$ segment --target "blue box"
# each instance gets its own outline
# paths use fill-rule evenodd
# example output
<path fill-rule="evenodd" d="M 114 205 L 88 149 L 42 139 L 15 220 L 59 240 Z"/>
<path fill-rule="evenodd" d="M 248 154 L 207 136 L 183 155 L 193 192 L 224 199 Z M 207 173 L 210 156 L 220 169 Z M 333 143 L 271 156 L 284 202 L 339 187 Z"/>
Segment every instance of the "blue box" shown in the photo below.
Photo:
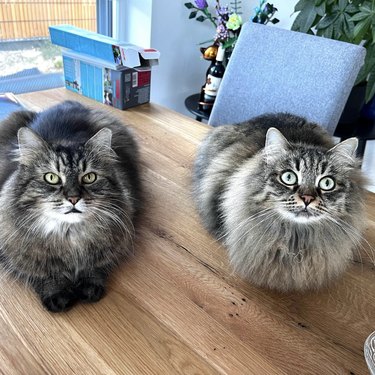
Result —
<path fill-rule="evenodd" d="M 113 65 L 115 70 L 121 69 L 125 67 L 150 67 L 158 64 L 160 53 L 156 50 L 151 48 L 147 49 L 106 36 L 69 25 L 49 26 L 50 35 L 52 43 L 79 53 L 99 59 Z"/>

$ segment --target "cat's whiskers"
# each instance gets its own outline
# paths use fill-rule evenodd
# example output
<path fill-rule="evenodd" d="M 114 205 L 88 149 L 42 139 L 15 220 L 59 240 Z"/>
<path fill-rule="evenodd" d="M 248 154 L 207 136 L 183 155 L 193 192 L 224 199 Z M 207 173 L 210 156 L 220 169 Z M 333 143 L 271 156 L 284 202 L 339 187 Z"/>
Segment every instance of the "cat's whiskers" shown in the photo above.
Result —
<path fill-rule="evenodd" d="M 116 226 L 124 235 L 126 234 L 129 239 L 133 240 L 134 231 L 134 227 L 130 218 L 128 214 L 122 209 L 116 205 L 112 204 L 104 204 L 97 202 L 95 205 L 90 207 L 90 209 L 96 218 L 100 220 L 101 223 L 106 223 L 108 227 L 110 222 L 116 225 Z M 126 223 L 121 218 L 121 216 L 125 217 Z M 104 219 L 101 215 L 105 216 L 107 220 L 104 221 Z M 110 206 L 111 210 L 109 212 L 108 208 Z"/>

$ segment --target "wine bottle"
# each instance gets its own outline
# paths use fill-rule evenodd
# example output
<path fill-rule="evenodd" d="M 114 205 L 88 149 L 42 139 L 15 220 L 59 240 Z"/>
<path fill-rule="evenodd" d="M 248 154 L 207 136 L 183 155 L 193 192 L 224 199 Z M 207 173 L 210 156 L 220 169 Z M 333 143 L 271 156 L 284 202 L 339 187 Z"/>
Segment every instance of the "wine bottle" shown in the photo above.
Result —
<path fill-rule="evenodd" d="M 217 53 L 216 60 L 215 64 L 210 67 L 207 75 L 206 82 L 203 89 L 203 99 L 200 104 L 201 109 L 207 111 L 211 110 L 215 101 L 220 84 L 225 71 L 225 68 L 223 64 L 225 49 L 220 45 Z"/>

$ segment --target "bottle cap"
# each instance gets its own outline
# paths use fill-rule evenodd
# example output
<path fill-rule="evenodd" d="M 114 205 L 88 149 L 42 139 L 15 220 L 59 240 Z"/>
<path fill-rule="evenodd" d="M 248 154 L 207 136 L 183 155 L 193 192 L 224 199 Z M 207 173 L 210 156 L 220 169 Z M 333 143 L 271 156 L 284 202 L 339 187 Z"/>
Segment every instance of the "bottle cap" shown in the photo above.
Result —
<path fill-rule="evenodd" d="M 216 61 L 221 61 L 221 63 L 224 59 L 225 48 L 223 48 L 222 44 L 220 44 L 217 52 Z"/>

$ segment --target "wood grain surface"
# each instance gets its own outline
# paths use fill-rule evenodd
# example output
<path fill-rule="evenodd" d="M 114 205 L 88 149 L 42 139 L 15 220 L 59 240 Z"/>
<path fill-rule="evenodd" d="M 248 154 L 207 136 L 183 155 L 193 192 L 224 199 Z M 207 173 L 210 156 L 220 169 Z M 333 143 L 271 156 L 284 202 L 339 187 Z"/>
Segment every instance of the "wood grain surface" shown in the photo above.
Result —
<path fill-rule="evenodd" d="M 4 277 L 0 277 L 0 374 L 45 374 L 234 374 L 368 374 L 363 352 L 364 339 L 375 329 L 375 269 L 373 264 L 375 252 L 375 195 L 368 194 L 368 225 L 362 247 L 350 268 L 340 280 L 319 292 L 304 294 L 280 294 L 256 288 L 233 274 L 224 248 L 208 235 L 200 223 L 191 196 L 191 169 L 197 146 L 207 132 L 208 127 L 174 112 L 152 104 L 143 105 L 127 111 L 119 111 L 61 89 L 19 95 L 22 102 L 37 111 L 66 99 L 74 99 L 110 112 L 120 118 L 133 129 L 140 143 L 142 164 L 142 177 L 146 193 L 145 209 L 140 218 L 133 256 L 116 270 L 110 279 L 106 297 L 96 304 L 79 304 L 67 313 L 52 314 L 44 310 L 34 293 L 21 284 Z"/>

